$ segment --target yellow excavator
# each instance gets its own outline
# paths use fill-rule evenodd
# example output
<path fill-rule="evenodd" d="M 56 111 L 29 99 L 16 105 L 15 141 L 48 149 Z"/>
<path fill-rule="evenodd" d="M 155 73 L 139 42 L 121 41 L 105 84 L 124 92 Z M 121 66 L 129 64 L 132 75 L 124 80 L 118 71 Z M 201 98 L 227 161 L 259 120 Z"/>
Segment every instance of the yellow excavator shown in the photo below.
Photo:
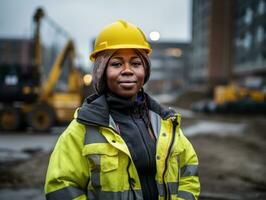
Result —
<path fill-rule="evenodd" d="M 45 82 L 41 88 L 41 92 L 37 101 L 33 104 L 23 104 L 22 109 L 25 114 L 26 112 L 26 123 L 30 126 L 35 130 L 40 131 L 44 131 L 49 129 L 56 123 L 62 123 L 70 121 L 73 117 L 74 110 L 79 106 L 82 100 L 81 89 L 82 88 L 81 75 L 72 65 L 69 71 L 68 78 L 68 87 L 67 91 L 60 92 L 54 90 L 56 84 L 63 69 L 62 68 L 64 61 L 69 57 L 73 62 L 74 56 L 74 45 L 72 41 L 68 41 L 68 42 L 62 51 L 57 57 L 52 67 L 47 80 Z"/>
<path fill-rule="evenodd" d="M 17 85 L 16 88 L 21 87 L 20 94 L 22 95 L 14 96 L 7 96 L 11 98 L 6 102 L 3 94 L 2 102 L 0 102 L 0 128 L 5 131 L 13 131 L 30 126 L 35 131 L 46 131 L 56 124 L 68 122 L 73 118 L 73 114 L 76 108 L 81 104 L 83 97 L 82 89 L 83 85 L 81 72 L 74 67 L 75 49 L 73 41 L 69 39 L 62 50 L 57 56 L 47 76 L 46 80 L 42 80 L 43 71 L 42 66 L 42 48 L 40 36 L 40 29 L 41 21 L 45 16 L 44 12 L 40 7 L 36 12 L 34 16 L 35 27 L 33 51 L 34 53 L 34 77 L 39 80 L 32 85 L 26 84 L 21 86 Z M 67 79 L 67 89 L 63 91 L 58 91 L 54 89 L 67 63 L 68 68 Z M 18 96 L 24 96 L 24 99 L 19 99 Z M 7 92 L 9 86 L 4 85 Z M 8 80 L 6 77 L 4 80 Z"/>

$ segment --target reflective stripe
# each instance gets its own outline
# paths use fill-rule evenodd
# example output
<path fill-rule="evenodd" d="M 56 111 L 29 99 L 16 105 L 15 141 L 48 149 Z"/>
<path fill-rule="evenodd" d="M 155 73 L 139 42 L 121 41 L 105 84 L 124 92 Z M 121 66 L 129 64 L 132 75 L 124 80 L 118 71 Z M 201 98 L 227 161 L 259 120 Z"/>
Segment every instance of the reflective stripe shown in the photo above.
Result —
<path fill-rule="evenodd" d="M 138 200 L 143 200 L 143 195 L 141 190 L 133 190 L 135 194 L 135 198 L 132 198 Z"/>
<path fill-rule="evenodd" d="M 88 154 L 88 159 L 90 159 L 94 164 L 96 168 L 100 169 L 100 155 L 94 154 L 90 154 L 89 156 Z"/>
<path fill-rule="evenodd" d="M 150 111 L 150 118 L 153 130 L 156 137 L 157 139 L 158 137 L 160 132 L 161 126 L 161 117 L 156 113 L 150 110 L 149 113 Z"/>
<path fill-rule="evenodd" d="M 182 198 L 186 200 L 196 200 L 193 194 L 187 191 L 181 191 L 181 189 L 178 193 L 178 197 Z"/>
<path fill-rule="evenodd" d="M 61 199 L 67 200 L 71 200 L 86 193 L 82 190 L 76 187 L 70 186 L 67 187 L 63 188 L 46 194 L 46 199 L 49 200 L 63 200 Z"/>
<path fill-rule="evenodd" d="M 185 166 L 181 168 L 181 177 L 194 176 L 198 176 L 198 165 L 185 165 Z"/>
<path fill-rule="evenodd" d="M 97 191 L 92 190 L 88 190 L 88 199 L 91 200 L 97 199 L 101 200 L 114 200 L 118 199 L 135 200 L 141 200 L 143 199 L 142 195 L 142 191 L 140 190 L 134 190 L 136 198 L 134 198 L 134 195 L 132 191 L 130 190 L 128 190 L 120 192 L 113 192 L 101 191 L 95 190 Z"/>
<path fill-rule="evenodd" d="M 171 195 L 172 194 L 177 194 L 178 188 L 178 183 L 176 182 L 169 182 L 167 184 Z"/>
<path fill-rule="evenodd" d="M 101 186 L 100 181 L 100 168 L 101 170 L 100 161 L 100 155 L 92 154 L 94 155 L 89 155 L 88 157 L 95 165 L 94 169 L 92 169 L 91 174 L 91 182 L 93 186 L 94 187 L 96 188 Z"/>
<path fill-rule="evenodd" d="M 95 126 L 87 126 L 86 129 L 85 141 L 85 145 L 89 144 L 98 143 L 107 143 L 107 141 L 105 137 L 99 132 L 99 128 Z"/>
<path fill-rule="evenodd" d="M 170 194 L 177 194 L 178 188 L 178 183 L 176 182 L 169 182 L 168 181 L 167 186 L 169 189 Z M 164 187 L 164 185 L 162 184 L 158 184 L 157 182 L 157 187 L 159 195 L 161 196 L 165 196 Z"/>
<path fill-rule="evenodd" d="M 96 169 L 95 169 L 91 171 L 91 182 L 92 186 L 96 188 L 101 187 L 100 178 L 100 171 Z"/>
<path fill-rule="evenodd" d="M 87 194 L 88 200 L 95 200 L 96 199 L 96 195 L 95 190 L 88 190 Z"/>
<path fill-rule="evenodd" d="M 164 185 L 162 184 L 157 183 L 157 187 L 159 195 L 160 196 L 165 196 L 165 194 Z"/>

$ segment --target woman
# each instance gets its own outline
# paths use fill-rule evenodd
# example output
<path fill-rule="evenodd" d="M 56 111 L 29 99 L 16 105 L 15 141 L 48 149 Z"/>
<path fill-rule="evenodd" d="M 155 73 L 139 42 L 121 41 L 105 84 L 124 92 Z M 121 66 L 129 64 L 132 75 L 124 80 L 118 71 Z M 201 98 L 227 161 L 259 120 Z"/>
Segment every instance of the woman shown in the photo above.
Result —
<path fill-rule="evenodd" d="M 152 51 L 142 31 L 136 26 L 125 21 L 120 20 L 104 28 L 96 39 L 94 51 L 89 58 L 94 61 L 93 80 L 94 86 L 97 93 L 87 98 L 81 108 L 76 111 L 75 118 L 60 137 L 51 156 L 46 178 L 45 191 L 47 199 L 98 199 L 111 200 L 122 199 L 150 200 L 159 199 L 197 199 L 199 194 L 200 186 L 197 173 L 198 165 L 198 160 L 193 148 L 180 129 L 180 116 L 173 111 L 164 108 L 143 91 L 143 85 L 148 81 L 150 73 L 150 64 L 148 54 Z"/>

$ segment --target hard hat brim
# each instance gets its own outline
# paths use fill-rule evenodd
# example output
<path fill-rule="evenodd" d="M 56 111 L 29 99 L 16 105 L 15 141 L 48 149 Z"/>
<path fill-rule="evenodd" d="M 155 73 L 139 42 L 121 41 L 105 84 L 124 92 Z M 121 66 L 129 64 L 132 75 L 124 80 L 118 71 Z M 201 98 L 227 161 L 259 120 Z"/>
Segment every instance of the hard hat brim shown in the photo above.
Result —
<path fill-rule="evenodd" d="M 140 49 L 144 50 L 149 56 L 151 54 L 152 50 L 151 48 L 148 48 L 141 45 L 133 45 L 135 44 L 130 45 L 126 44 L 128 45 L 123 45 L 119 44 L 121 45 L 114 45 L 107 48 L 100 49 L 91 53 L 90 58 L 91 61 L 94 62 L 97 54 L 100 52 L 107 50 L 113 50 L 117 49 L 115 50 L 124 49 Z"/>

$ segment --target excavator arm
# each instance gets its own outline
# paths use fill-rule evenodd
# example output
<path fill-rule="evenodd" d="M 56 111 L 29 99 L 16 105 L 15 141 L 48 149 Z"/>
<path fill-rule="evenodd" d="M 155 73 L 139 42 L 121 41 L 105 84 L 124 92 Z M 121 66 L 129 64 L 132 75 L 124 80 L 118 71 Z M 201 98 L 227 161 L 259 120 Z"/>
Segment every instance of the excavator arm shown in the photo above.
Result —
<path fill-rule="evenodd" d="M 43 88 L 42 94 L 40 96 L 40 100 L 44 102 L 46 102 L 49 97 L 52 93 L 55 86 L 61 74 L 62 70 L 63 64 L 68 57 L 70 57 L 72 61 L 74 57 L 74 45 L 72 41 L 73 40 L 69 40 L 63 49 L 57 57 L 52 67 L 48 77 Z"/>

